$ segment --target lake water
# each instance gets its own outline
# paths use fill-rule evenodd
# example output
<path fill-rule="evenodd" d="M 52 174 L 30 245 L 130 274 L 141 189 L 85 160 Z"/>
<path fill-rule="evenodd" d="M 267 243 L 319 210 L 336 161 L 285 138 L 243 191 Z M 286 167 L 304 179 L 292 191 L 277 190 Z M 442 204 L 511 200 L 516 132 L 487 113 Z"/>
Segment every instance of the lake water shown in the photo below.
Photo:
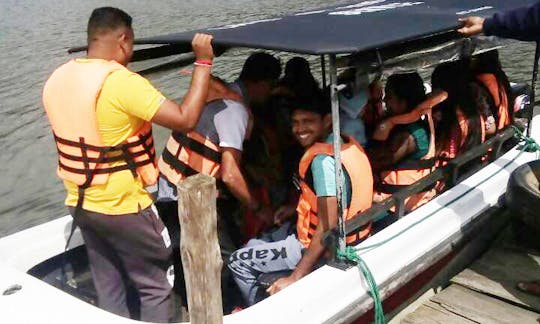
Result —
<path fill-rule="evenodd" d="M 65 193 L 63 186 L 55 175 L 56 153 L 50 130 L 41 102 L 41 91 L 44 82 L 55 67 L 68 60 L 67 48 L 85 44 L 87 20 L 93 8 L 103 6 L 115 6 L 123 9 L 133 17 L 136 36 L 140 37 L 255 20 L 296 11 L 301 11 L 349 1 L 286 0 L 255 1 L 251 0 L 145 1 L 125 0 L 121 1 L 15 0 L 0 0 L 0 178 L 0 237 L 17 231 L 68 214 L 63 204 Z M 530 44 L 512 42 L 510 46 L 502 51 L 503 64 L 511 80 L 518 82 L 529 82 L 534 49 Z M 177 70 L 150 76 L 152 83 L 171 99 L 179 99 L 186 91 L 190 78 L 179 74 Z M 231 81 L 237 75 L 247 52 L 234 50 L 215 60 L 214 74 Z M 157 128 L 156 140 L 158 148 L 163 147 L 167 132 Z"/>

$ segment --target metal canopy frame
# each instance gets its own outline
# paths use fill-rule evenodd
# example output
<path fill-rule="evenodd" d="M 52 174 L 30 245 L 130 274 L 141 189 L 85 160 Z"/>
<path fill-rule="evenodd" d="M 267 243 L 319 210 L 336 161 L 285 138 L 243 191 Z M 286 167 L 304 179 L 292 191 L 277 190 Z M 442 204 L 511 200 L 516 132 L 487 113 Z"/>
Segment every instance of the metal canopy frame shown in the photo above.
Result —
<path fill-rule="evenodd" d="M 335 170 L 336 192 L 338 214 L 338 222 L 337 226 L 339 235 L 337 242 L 337 250 L 341 251 L 344 255 L 346 245 L 345 238 L 345 222 L 343 212 L 345 209 L 343 208 L 342 191 L 343 191 L 342 184 L 342 179 L 341 148 L 340 120 L 339 105 L 339 100 L 338 95 L 339 91 L 337 81 L 337 77 L 336 54 L 329 54 L 329 63 L 331 106 L 333 134 L 333 145 L 335 164 Z"/>

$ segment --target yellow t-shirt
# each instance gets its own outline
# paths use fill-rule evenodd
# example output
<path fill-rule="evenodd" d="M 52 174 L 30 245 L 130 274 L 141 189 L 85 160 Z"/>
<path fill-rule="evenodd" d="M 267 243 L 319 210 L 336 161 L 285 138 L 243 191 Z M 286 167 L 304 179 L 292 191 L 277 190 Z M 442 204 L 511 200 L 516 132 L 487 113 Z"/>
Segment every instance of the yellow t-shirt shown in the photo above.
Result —
<path fill-rule="evenodd" d="M 109 146 L 120 144 L 133 135 L 136 130 L 140 129 L 145 121 L 150 121 L 166 98 L 160 92 L 151 85 L 149 81 L 134 72 L 125 69 L 115 71 L 108 76 L 103 85 L 96 107 L 98 126 L 104 145 Z M 151 205 L 152 197 L 145 189 L 140 177 L 134 178 L 130 170 L 123 170 L 110 175 L 107 183 L 102 185 L 95 185 L 86 189 L 83 205 L 83 209 L 104 214 L 116 215 L 134 213 Z M 64 185 L 67 191 L 67 197 L 64 203 L 68 206 L 76 206 L 78 195 L 78 188 L 76 184 L 64 180 Z M 80 63 L 91 63 L 95 59 L 76 59 Z M 111 164 L 111 166 L 122 164 L 126 162 L 119 161 Z"/>

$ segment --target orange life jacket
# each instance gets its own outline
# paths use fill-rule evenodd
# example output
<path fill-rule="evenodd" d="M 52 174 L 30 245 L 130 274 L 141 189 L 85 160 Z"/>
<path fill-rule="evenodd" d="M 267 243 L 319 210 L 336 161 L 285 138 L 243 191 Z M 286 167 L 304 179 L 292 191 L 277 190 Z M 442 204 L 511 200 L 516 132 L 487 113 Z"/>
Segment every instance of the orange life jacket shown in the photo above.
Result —
<path fill-rule="evenodd" d="M 460 131 L 460 140 L 457 144 L 457 138 L 449 139 L 448 143 L 444 143 L 438 157 L 437 166 L 440 167 L 447 165 L 449 160 L 454 159 L 458 154 L 462 153 L 461 149 L 465 144 L 469 131 L 468 121 L 466 117 L 459 107 L 456 111 L 456 115 Z M 480 122 L 479 126 L 481 130 L 481 144 L 485 141 L 486 134 L 485 129 L 485 122 L 483 117 L 479 115 Z M 451 143 L 449 142 L 453 140 L 456 147 L 451 148 Z"/>
<path fill-rule="evenodd" d="M 500 86 L 498 81 L 495 75 L 491 73 L 485 73 L 479 74 L 476 77 L 487 89 L 491 95 L 494 101 L 494 104 L 497 110 L 498 119 L 497 120 L 497 130 L 500 130 L 511 123 L 509 111 L 508 95 L 505 88 Z"/>
<path fill-rule="evenodd" d="M 114 172 L 126 170 L 131 170 L 134 177 L 140 176 L 145 185 L 156 184 L 158 172 L 155 162 L 155 154 L 151 123 L 145 122 L 143 126 L 123 143 L 115 146 L 105 146 L 99 133 L 96 114 L 96 105 L 103 83 L 111 72 L 126 68 L 113 61 L 102 61 L 79 63 L 72 59 L 54 71 L 46 83 L 43 92 L 43 103 L 53 131 L 58 153 L 58 166 L 57 173 L 60 178 L 77 184 L 81 188 L 86 188 L 90 186 L 107 183 L 109 175 Z M 116 166 L 111 166 L 112 162 L 123 161 L 127 162 Z"/>
<path fill-rule="evenodd" d="M 381 183 L 377 185 L 377 191 L 374 196 L 374 201 L 381 201 L 405 186 L 412 184 L 431 173 L 435 165 L 435 132 L 431 109 L 446 99 L 449 95 L 444 91 L 434 91 L 429 95 L 425 101 L 421 103 L 410 112 L 405 114 L 391 117 L 380 124 L 373 137 L 378 140 L 386 140 L 394 126 L 400 124 L 410 124 L 420 119 L 422 115 L 426 115 L 429 126 L 430 136 L 429 148 L 427 154 L 419 160 L 402 163 L 387 170 L 381 171 L 380 175 Z M 434 188 L 426 191 L 415 194 L 405 199 L 405 211 L 411 211 L 419 207 L 429 201 L 436 193 Z"/>
<path fill-rule="evenodd" d="M 371 207 L 372 203 L 373 187 L 373 181 L 370 163 L 362 147 L 351 136 L 343 135 L 345 140 L 341 147 L 341 161 L 343 166 L 349 175 L 352 187 L 350 205 L 343 211 L 345 220 L 351 219 L 357 214 L 366 210 Z M 310 244 L 316 229 L 319 222 L 319 218 L 317 214 L 317 197 L 313 189 L 309 184 L 308 171 L 315 156 L 320 155 L 328 155 L 333 156 L 333 145 L 326 143 L 316 143 L 305 152 L 300 162 L 299 167 L 301 194 L 297 207 L 298 220 L 297 221 L 297 233 L 299 241 L 307 248 Z M 349 245 L 354 245 L 367 238 L 371 231 L 371 221 L 360 232 L 346 236 L 346 243 Z"/>
<path fill-rule="evenodd" d="M 181 180 L 189 176 L 200 173 L 219 178 L 220 174 L 221 154 L 219 146 L 212 142 L 208 139 L 193 131 L 186 134 L 174 131 L 171 135 L 161 157 L 158 162 L 158 166 L 159 170 L 169 182 L 176 184 Z"/>

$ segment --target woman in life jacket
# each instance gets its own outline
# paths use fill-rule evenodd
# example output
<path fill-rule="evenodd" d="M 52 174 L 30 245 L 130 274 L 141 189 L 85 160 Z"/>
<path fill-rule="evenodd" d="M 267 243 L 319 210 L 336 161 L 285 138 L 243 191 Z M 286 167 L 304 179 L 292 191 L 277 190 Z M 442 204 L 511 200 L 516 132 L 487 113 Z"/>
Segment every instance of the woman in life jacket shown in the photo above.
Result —
<path fill-rule="evenodd" d="M 437 163 L 440 167 L 446 165 L 447 161 L 454 158 L 459 154 L 481 143 L 485 140 L 485 129 L 484 120 L 480 111 L 487 109 L 486 102 L 488 94 L 477 88 L 471 79 L 467 61 L 456 61 L 439 65 L 432 74 L 431 80 L 433 89 L 445 90 L 448 94 L 448 99 L 438 105 L 434 114 L 435 118 L 436 138 L 436 155 L 438 159 Z"/>
<path fill-rule="evenodd" d="M 489 98 L 489 102 L 491 110 L 496 122 L 496 129 L 500 130 L 512 123 L 513 117 L 513 109 L 510 109 L 509 103 L 513 103 L 512 93 L 510 83 L 506 74 L 502 69 L 497 50 L 492 50 L 473 57 L 470 64 L 473 74 L 474 81 L 481 87 L 490 94 Z"/>
<path fill-rule="evenodd" d="M 386 140 L 375 144 L 370 149 L 370 158 L 375 175 L 378 179 L 375 188 L 374 201 L 382 201 L 400 189 L 415 182 L 430 173 L 434 166 L 434 134 L 430 108 L 424 121 L 420 118 L 408 124 L 395 125 Z M 424 84 L 419 74 L 415 73 L 394 74 L 389 77 L 386 84 L 384 101 L 390 114 L 390 118 L 409 114 L 416 107 L 426 100 Z M 405 211 L 412 211 L 428 201 L 434 196 L 434 190 L 428 190 L 413 195 L 405 200 Z M 384 122 L 378 126 L 384 128 Z"/>

